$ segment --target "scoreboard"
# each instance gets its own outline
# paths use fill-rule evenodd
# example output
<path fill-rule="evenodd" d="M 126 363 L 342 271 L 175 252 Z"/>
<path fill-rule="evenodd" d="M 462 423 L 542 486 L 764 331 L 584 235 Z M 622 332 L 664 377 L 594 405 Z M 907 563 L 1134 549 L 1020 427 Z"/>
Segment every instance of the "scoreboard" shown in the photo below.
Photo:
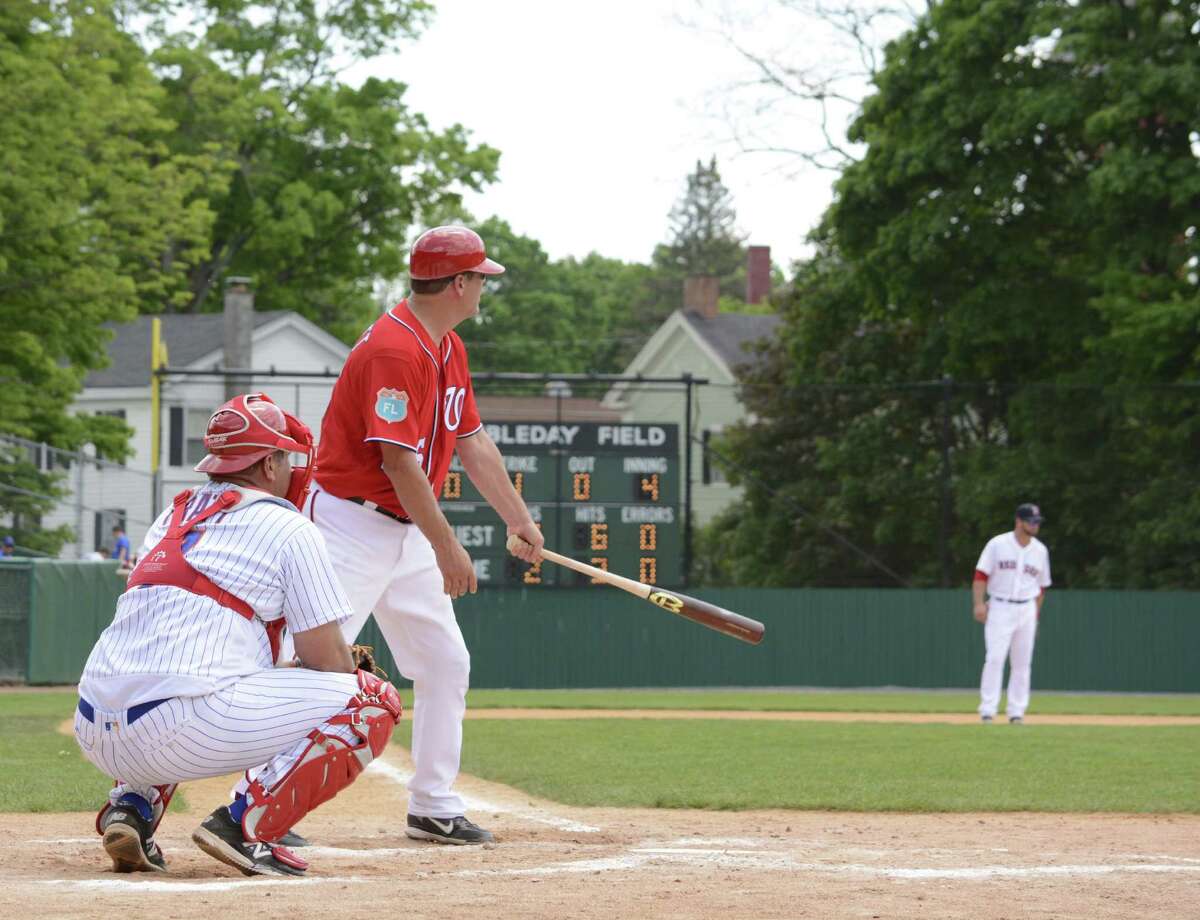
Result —
<path fill-rule="evenodd" d="M 503 454 L 509 477 L 544 534 L 547 548 L 595 566 L 650 584 L 677 586 L 682 583 L 682 520 L 678 425 L 578 422 L 514 421 L 484 425 Z M 456 454 L 439 497 L 440 506 L 472 559 L 480 586 L 572 586 L 589 583 L 590 577 L 547 563 L 530 566 L 506 552 L 506 526 L 471 483 Z"/>

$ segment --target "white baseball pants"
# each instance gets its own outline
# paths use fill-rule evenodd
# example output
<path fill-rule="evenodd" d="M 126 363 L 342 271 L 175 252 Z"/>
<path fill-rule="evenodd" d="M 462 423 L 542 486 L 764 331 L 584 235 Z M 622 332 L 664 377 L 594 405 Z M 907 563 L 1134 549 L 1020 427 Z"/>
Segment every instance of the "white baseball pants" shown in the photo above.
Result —
<path fill-rule="evenodd" d="M 167 701 L 129 723 L 126 711 L 110 712 L 95 708 L 90 720 L 76 709 L 75 736 L 86 758 L 121 784 L 109 792 L 113 805 L 128 791 L 140 795 L 148 802 L 155 801 L 155 786 L 249 770 L 268 787 L 282 777 L 309 744 L 308 735 L 315 729 L 355 744 L 357 739 L 344 724 L 329 725 L 329 720 L 343 711 L 359 690 L 357 675 L 281 667 L 248 676 L 219 691 L 200 697 L 178 697 Z"/>
<path fill-rule="evenodd" d="M 324 492 L 315 484 L 304 510 L 323 533 L 333 566 L 354 609 L 354 616 L 342 625 L 345 638 L 352 644 L 372 611 L 401 674 L 414 682 L 412 750 L 414 774 L 408 785 L 410 815 L 445 818 L 464 814 L 465 804 L 451 789 L 459 771 L 466 692 L 469 684 L 470 658 L 430 543 L 415 525 L 396 522 L 373 510 Z"/>
<path fill-rule="evenodd" d="M 1007 702 L 1007 717 L 1024 717 L 1030 698 L 1032 661 L 1037 627 L 1037 599 L 1021 604 L 1015 604 L 993 599 L 988 604 L 988 615 L 984 630 L 986 655 L 981 677 L 980 692 L 981 700 L 978 710 L 981 715 L 994 717 L 998 711 L 1006 657 L 1010 663 Z"/>

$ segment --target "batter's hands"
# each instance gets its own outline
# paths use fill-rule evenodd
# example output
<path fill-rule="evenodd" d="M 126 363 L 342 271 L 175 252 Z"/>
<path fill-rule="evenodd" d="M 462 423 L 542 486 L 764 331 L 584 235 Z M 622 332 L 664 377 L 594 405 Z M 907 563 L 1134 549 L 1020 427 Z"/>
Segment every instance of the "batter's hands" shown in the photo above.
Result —
<path fill-rule="evenodd" d="M 457 540 L 452 540 L 443 545 L 434 547 L 437 565 L 443 576 L 445 593 L 454 600 L 468 593 L 477 593 L 477 580 L 472 561 L 468 553 Z"/>
<path fill-rule="evenodd" d="M 987 620 L 988 612 L 987 604 L 983 602 L 975 603 L 973 614 L 975 620 L 981 624 L 985 624 Z"/>
<path fill-rule="evenodd" d="M 518 536 L 521 542 L 510 545 L 510 551 L 515 556 L 530 564 L 535 564 L 541 560 L 541 551 L 544 545 L 544 537 L 541 531 L 531 520 L 515 527 L 509 526 L 507 530 L 507 535 L 510 539 L 514 535 Z"/>

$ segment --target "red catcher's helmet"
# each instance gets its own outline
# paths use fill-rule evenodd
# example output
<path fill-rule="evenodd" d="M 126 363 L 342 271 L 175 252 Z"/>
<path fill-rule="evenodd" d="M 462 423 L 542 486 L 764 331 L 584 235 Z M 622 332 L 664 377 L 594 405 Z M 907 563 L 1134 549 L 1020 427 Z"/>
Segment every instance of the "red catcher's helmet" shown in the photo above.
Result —
<path fill-rule="evenodd" d="M 477 233 L 463 226 L 442 226 L 426 231 L 415 241 L 410 254 L 409 273 L 412 280 L 432 280 L 449 277 L 468 271 L 490 275 L 502 274 L 505 270 L 503 266 L 487 258 L 483 241 Z"/>
<path fill-rule="evenodd" d="M 313 462 L 313 437 L 310 429 L 297 418 L 281 409 L 266 394 L 248 394 L 235 397 L 218 408 L 210 418 L 203 442 L 209 453 L 194 469 L 208 474 L 226 474 L 246 469 L 277 450 L 301 453 L 307 457 L 306 466 L 293 468 L 287 499 L 299 508 L 303 503 L 315 468 Z"/>

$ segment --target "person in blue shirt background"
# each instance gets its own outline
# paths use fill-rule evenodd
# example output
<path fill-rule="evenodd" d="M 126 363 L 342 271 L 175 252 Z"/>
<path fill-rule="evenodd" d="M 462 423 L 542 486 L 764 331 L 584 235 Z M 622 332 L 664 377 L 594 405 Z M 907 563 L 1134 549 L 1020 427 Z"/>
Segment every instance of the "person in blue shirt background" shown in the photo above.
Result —
<path fill-rule="evenodd" d="M 15 541 L 11 535 L 6 535 L 3 540 L 2 545 L 0 545 L 0 556 L 8 557 L 14 555 L 15 551 Z"/>
<path fill-rule="evenodd" d="M 112 533 L 114 540 L 113 548 L 111 558 L 118 560 L 123 564 L 128 564 L 130 560 L 131 548 L 130 542 L 128 538 L 125 534 L 122 527 L 118 525 L 112 528 Z"/>

